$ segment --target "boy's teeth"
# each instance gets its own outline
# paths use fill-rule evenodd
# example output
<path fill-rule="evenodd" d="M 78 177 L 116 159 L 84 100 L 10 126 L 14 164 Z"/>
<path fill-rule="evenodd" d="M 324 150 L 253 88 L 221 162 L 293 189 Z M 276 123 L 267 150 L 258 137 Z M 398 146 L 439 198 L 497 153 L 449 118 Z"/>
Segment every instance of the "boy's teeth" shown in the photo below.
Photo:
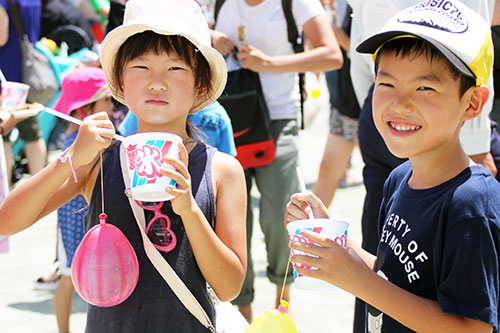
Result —
<path fill-rule="evenodd" d="M 414 125 L 403 125 L 395 124 L 391 122 L 390 121 L 390 126 L 395 129 L 399 131 L 403 131 L 416 130 L 420 128 L 422 126 Z"/>

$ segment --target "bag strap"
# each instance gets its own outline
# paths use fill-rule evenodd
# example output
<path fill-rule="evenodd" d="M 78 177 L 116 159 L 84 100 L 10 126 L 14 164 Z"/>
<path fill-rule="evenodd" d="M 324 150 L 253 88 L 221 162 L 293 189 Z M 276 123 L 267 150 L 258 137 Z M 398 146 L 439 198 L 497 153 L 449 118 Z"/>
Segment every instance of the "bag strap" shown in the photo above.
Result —
<path fill-rule="evenodd" d="M 145 221 L 144 212 L 135 201 L 133 198 L 129 197 L 129 202 L 133 212 L 142 237 L 145 252 L 151 262 L 170 287 L 174 293 L 185 307 L 201 324 L 212 332 L 217 332 L 210 319 L 203 308 L 181 279 L 172 268 L 155 247 L 147 236 L 145 230 Z M 123 143 L 120 147 L 120 159 L 121 169 L 126 189 L 130 188 L 130 181 L 128 173 L 126 160 L 127 158 Z"/>
<path fill-rule="evenodd" d="M 19 37 L 22 40 L 26 34 L 25 31 L 22 20 L 22 16 L 21 16 L 19 4 L 17 0 L 8 0 L 8 5 L 7 5 L 9 10 L 12 14 L 12 20 Z"/>
<path fill-rule="evenodd" d="M 293 15 L 292 6 L 292 0 L 282 0 L 282 6 L 287 24 L 288 41 L 292 44 L 295 53 L 299 53 L 304 51 L 303 36 L 299 36 L 298 29 Z M 304 105 L 306 97 L 305 92 L 305 73 L 299 73 L 299 91 L 300 95 L 301 117 L 301 129 L 304 129 L 305 125 L 304 120 Z"/>
<path fill-rule="evenodd" d="M 299 40 L 299 35 L 297 26 L 293 15 L 292 6 L 292 0 L 282 0 L 282 6 L 287 25 L 287 30 L 288 40 L 292 45 L 293 49 L 295 53 L 304 52 L 303 40 L 303 36 L 300 36 L 300 43 Z M 305 73 L 299 73 L 299 89 L 300 95 L 301 117 L 301 129 L 304 129 L 304 105 L 306 97 L 305 90 Z M 218 15 L 222 6 L 226 0 L 216 0 L 214 8 L 214 27 L 217 21 Z"/>

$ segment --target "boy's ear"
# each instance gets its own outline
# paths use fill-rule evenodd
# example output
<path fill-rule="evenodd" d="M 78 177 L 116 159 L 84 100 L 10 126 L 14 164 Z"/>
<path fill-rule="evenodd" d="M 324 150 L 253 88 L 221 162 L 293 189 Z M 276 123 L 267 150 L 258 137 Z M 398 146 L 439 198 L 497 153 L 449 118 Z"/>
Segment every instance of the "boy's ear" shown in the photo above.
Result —
<path fill-rule="evenodd" d="M 488 99 L 489 93 L 488 87 L 484 85 L 479 86 L 471 87 L 469 93 L 468 91 L 469 97 L 469 103 L 464 113 L 463 120 L 469 120 L 474 118 L 478 116 L 481 112 Z"/>

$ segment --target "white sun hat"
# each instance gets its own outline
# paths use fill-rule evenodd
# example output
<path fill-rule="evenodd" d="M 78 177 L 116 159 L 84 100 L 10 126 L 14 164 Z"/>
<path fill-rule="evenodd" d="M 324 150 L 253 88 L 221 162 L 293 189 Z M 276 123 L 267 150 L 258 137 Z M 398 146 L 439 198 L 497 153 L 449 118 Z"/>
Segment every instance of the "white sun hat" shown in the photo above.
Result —
<path fill-rule="evenodd" d="M 193 0 L 129 0 L 126 4 L 123 24 L 109 32 L 102 43 L 100 50 L 101 63 L 108 81 L 111 93 L 121 104 L 126 104 L 122 90 L 113 77 L 115 61 L 116 56 L 122 44 L 131 36 L 146 31 L 152 31 L 161 35 L 176 35 L 184 37 L 192 43 L 206 59 L 210 67 L 211 75 L 212 91 L 208 94 L 204 94 L 189 112 L 197 112 L 217 99 L 224 89 L 227 78 L 227 70 L 224 58 L 218 51 L 211 47 L 211 39 L 208 24 L 198 4 Z"/>
<path fill-rule="evenodd" d="M 457 0 L 430 1 L 426 0 L 404 10 L 393 16 L 382 28 L 380 32 L 361 43 L 355 50 L 361 53 L 371 53 L 375 57 L 380 48 L 388 41 L 405 36 L 423 39 L 432 45 L 461 73 L 476 80 L 476 85 L 486 84 L 491 73 L 494 58 L 490 26 L 480 15 Z"/>

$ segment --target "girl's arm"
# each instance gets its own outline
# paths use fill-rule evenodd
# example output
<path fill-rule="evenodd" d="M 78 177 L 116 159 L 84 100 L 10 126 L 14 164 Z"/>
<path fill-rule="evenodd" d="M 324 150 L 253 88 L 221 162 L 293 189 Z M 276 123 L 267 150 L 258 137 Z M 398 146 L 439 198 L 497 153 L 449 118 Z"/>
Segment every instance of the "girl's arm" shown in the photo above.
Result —
<path fill-rule="evenodd" d="M 246 271 L 246 188 L 244 175 L 242 167 L 236 159 L 229 155 L 221 153 L 216 153 L 213 160 L 212 173 L 216 202 L 216 221 L 215 232 L 211 227 L 192 196 L 190 178 L 187 168 L 187 152 L 183 145 L 179 145 L 181 160 L 167 159 L 165 160 L 179 171 L 162 170 L 163 173 L 176 181 L 178 185 L 177 189 L 166 190 L 177 197 L 172 200 L 172 206 L 175 212 L 181 217 L 199 267 L 205 279 L 223 302 L 234 298 L 239 294 Z"/>
<path fill-rule="evenodd" d="M 0 6 L 0 46 L 4 46 L 8 41 L 9 35 L 9 18 L 7 12 L 3 6 Z"/>
<path fill-rule="evenodd" d="M 273 56 L 269 56 L 251 45 L 244 44 L 239 48 L 238 57 L 242 62 L 242 67 L 258 72 L 315 72 L 332 70 L 340 68 L 343 62 L 342 55 L 337 41 L 325 15 L 321 14 L 314 17 L 307 21 L 303 26 L 304 32 L 313 47 L 306 51 L 289 55 Z"/>
<path fill-rule="evenodd" d="M 100 150 L 108 146 L 115 132 L 112 124 L 105 112 L 87 117 L 82 124 L 76 140 L 64 156 L 71 159 L 72 164 L 77 173 L 77 181 L 75 183 L 69 161 L 61 162 L 58 158 L 39 172 L 17 186 L 0 204 L 0 235 L 10 235 L 25 229 L 41 218 L 58 208 L 78 194 L 85 192 L 85 187 L 90 183 L 88 178 L 91 173 L 94 159 Z"/>
<path fill-rule="evenodd" d="M 318 243 L 321 247 L 306 243 L 294 242 L 289 246 L 295 250 L 303 251 L 319 257 L 303 256 L 292 256 L 292 262 L 319 268 L 315 270 L 295 266 L 295 268 L 299 274 L 322 279 L 343 289 L 383 312 L 414 331 L 423 332 L 492 332 L 492 326 L 486 323 L 443 312 L 438 302 L 415 295 L 393 284 L 375 273 L 352 248 L 344 249 L 336 243 L 313 232 L 303 231 L 302 235 L 311 241 Z"/>

